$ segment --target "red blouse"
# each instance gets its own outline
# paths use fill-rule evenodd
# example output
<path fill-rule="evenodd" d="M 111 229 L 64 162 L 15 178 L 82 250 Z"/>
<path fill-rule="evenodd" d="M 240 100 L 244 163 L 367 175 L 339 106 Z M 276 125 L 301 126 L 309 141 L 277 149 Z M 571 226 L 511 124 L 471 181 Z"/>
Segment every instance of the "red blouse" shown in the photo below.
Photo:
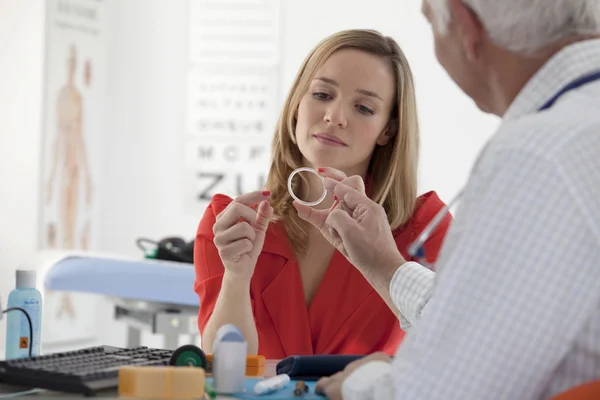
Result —
<path fill-rule="evenodd" d="M 283 226 L 272 222 L 268 228 L 262 252 L 258 259 L 250 287 L 251 302 L 259 340 L 258 353 L 269 359 L 280 359 L 293 355 L 332 354 L 365 354 L 380 351 L 393 355 L 404 335 L 397 318 L 363 276 L 336 250 L 308 309 L 305 302 L 299 267 L 287 240 Z M 200 299 L 198 325 L 201 335 L 213 311 L 220 290 L 224 268 L 213 241 L 214 235 L 212 230 L 217 215 L 225 209 L 232 199 L 223 195 L 215 195 L 199 224 L 195 241 L 194 258 L 196 277 L 194 288 Z M 408 261 L 406 249 L 444 205 L 435 192 L 429 192 L 419 197 L 416 210 L 411 220 L 404 227 L 393 232 L 398 248 Z M 441 224 L 425 244 L 428 262 L 436 259 L 452 217 L 448 214 Z"/>

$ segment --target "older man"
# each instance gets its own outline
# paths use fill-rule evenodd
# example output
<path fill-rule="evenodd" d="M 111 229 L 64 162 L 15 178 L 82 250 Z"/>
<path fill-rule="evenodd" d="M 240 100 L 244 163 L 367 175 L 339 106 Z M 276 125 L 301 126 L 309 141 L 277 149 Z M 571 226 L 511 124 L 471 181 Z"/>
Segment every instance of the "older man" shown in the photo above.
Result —
<path fill-rule="evenodd" d="M 400 323 L 410 331 L 393 360 L 376 354 L 349 366 L 343 373 L 321 380 L 317 387 L 331 398 L 424 400 L 505 399 L 533 400 L 548 399 L 571 388 L 600 377 L 600 8 L 599 0 L 424 0 L 423 12 L 434 28 L 436 56 L 453 80 L 484 111 L 503 117 L 501 126 L 477 160 L 463 195 L 461 205 L 437 264 L 437 275 L 419 264 L 404 261 L 393 245 L 383 210 L 348 183 L 357 177 L 337 180 L 326 179 L 326 185 L 346 204 L 328 214 L 295 204 L 300 216 L 318 227 L 351 261 L 380 293 L 387 290 L 401 313 Z"/>

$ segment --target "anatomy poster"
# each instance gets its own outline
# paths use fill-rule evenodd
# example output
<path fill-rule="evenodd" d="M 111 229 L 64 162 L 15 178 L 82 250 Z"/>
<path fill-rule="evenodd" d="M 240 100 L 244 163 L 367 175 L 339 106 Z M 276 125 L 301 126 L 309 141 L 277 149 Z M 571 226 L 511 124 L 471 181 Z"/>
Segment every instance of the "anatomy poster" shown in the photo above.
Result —
<path fill-rule="evenodd" d="M 270 159 L 270 148 L 276 121 L 281 104 L 280 95 L 280 42 L 281 0 L 254 0 L 245 2 L 225 0 L 190 0 L 189 43 L 189 60 L 186 131 L 186 210 L 195 215 L 201 215 L 213 195 L 218 192 L 233 196 L 260 189 L 265 185 Z"/>
<path fill-rule="evenodd" d="M 70 0 L 49 0 L 47 4 L 45 76 L 44 83 L 44 104 L 41 217 L 40 224 L 40 243 L 42 249 L 72 250 L 81 251 L 94 250 L 96 241 L 97 212 L 103 154 L 103 124 L 104 116 L 106 61 L 106 23 L 108 1 Z M 97 299 L 91 295 L 51 292 L 45 294 L 44 317 L 44 344 L 49 345 L 55 342 L 71 342 L 93 337 L 96 329 L 95 309 Z"/>

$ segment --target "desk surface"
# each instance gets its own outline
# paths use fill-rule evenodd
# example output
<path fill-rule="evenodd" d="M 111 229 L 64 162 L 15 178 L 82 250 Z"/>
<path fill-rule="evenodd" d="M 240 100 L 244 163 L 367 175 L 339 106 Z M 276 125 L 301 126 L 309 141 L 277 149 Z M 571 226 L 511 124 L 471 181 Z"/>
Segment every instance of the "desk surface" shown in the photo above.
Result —
<path fill-rule="evenodd" d="M 10 398 L 30 400 L 53 399 L 61 399 L 65 398 L 70 399 L 84 399 L 88 400 L 92 399 L 97 400 L 119 398 L 117 390 L 100 394 L 95 397 L 84 397 L 83 395 L 66 393 L 43 390 L 39 390 L 33 393 L 24 394 L 17 397 L 5 397 Z M 4 399 L 5 396 L 29 390 L 32 390 L 29 388 L 22 388 L 0 384 L 0 399 Z M 267 360 L 264 377 L 270 377 L 275 375 L 277 360 Z M 228 396 L 218 396 L 217 399 L 234 399 L 234 397 Z"/>

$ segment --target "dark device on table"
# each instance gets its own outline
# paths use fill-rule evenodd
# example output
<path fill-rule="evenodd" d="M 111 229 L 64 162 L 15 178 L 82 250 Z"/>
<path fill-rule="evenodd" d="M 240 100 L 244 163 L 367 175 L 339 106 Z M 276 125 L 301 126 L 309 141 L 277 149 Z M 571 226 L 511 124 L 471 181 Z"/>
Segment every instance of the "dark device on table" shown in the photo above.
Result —
<path fill-rule="evenodd" d="M 312 355 L 308 356 L 291 356 L 281 360 L 276 366 L 276 374 L 287 374 L 291 378 L 296 380 L 315 381 L 322 377 L 330 376 L 338 372 L 343 371 L 348 364 L 365 356 L 363 355 Z"/>
<path fill-rule="evenodd" d="M 102 391 L 118 389 L 118 374 L 120 366 L 175 366 L 198 367 L 208 370 L 208 365 L 205 353 L 198 347 L 194 345 L 184 345 L 175 350 L 155 349 L 142 346 L 131 348 L 122 348 L 111 346 L 98 346 L 74 351 L 54 353 L 46 355 L 0 361 L 0 383 L 63 392 L 82 394 L 86 396 L 93 396 Z"/>
<path fill-rule="evenodd" d="M 180 262 L 193 264 L 194 240 L 187 242 L 182 238 L 178 237 L 167 237 L 157 241 L 145 238 L 138 238 L 136 241 L 137 246 L 146 253 L 146 257 L 160 260 Z M 152 250 L 146 247 L 148 244 L 154 247 Z"/>
<path fill-rule="evenodd" d="M 93 396 L 103 390 L 115 390 L 118 386 L 118 372 L 120 366 L 160 366 L 173 365 L 173 350 L 157 349 L 140 346 L 132 348 L 122 348 L 110 346 L 97 346 L 79 350 L 10 360 L 0 361 L 0 383 L 63 392 L 82 394 L 86 396 Z"/>

